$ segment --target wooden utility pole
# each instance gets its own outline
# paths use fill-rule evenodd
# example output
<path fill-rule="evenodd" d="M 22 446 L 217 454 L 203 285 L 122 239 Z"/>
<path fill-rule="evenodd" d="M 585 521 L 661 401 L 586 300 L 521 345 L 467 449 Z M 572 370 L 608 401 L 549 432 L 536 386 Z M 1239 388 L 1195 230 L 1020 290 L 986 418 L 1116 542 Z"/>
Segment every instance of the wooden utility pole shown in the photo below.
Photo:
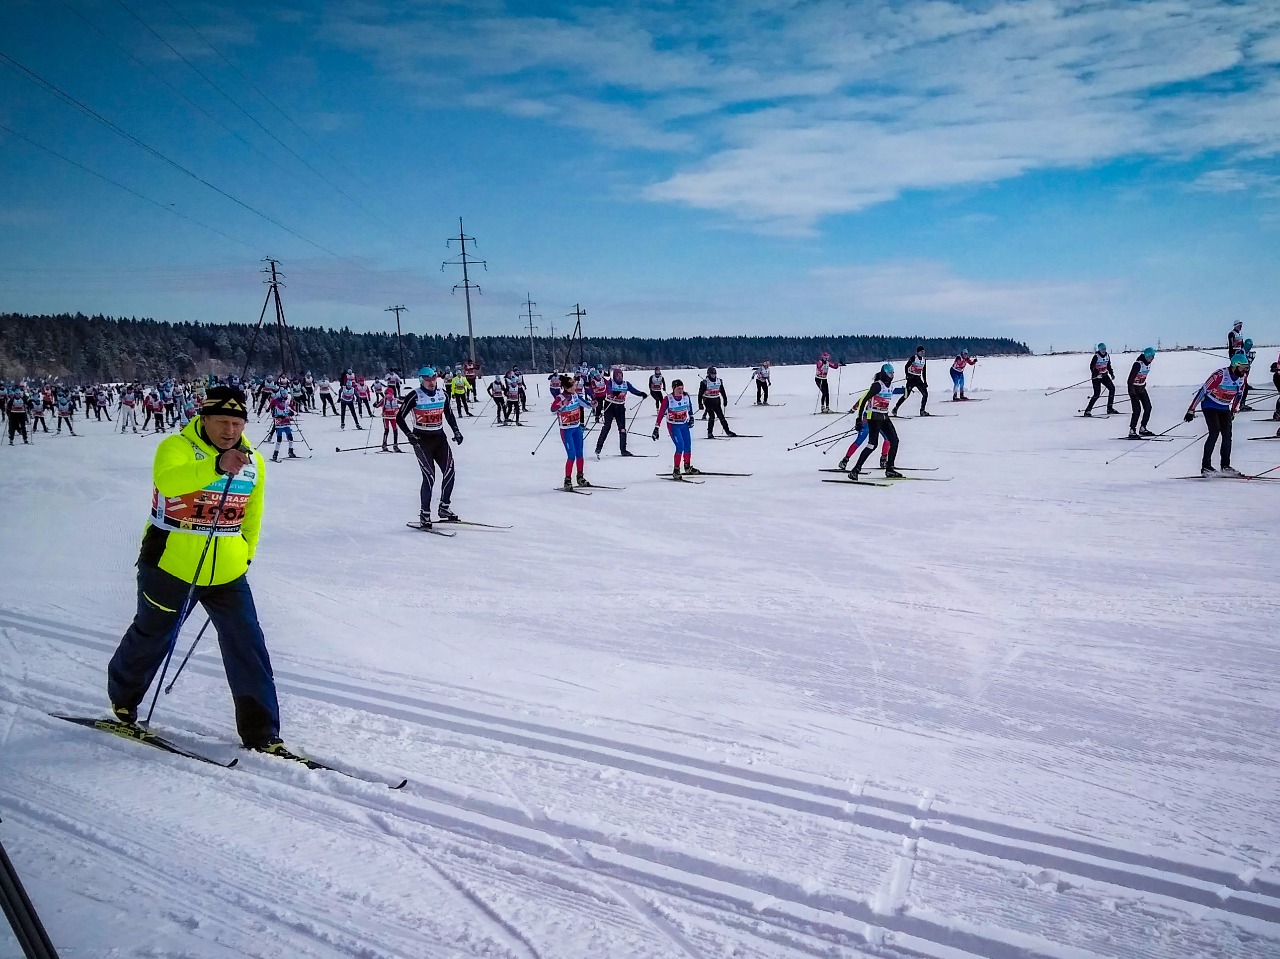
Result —
<path fill-rule="evenodd" d="M 586 315 L 586 311 L 581 308 L 579 304 L 575 304 L 575 310 L 565 316 L 572 316 L 576 318 L 574 330 L 566 339 L 566 350 L 563 368 L 567 373 L 571 368 L 570 364 L 572 351 L 575 344 L 579 347 L 579 361 L 584 360 L 584 351 L 582 345 L 582 336 L 581 319 Z"/>
<path fill-rule="evenodd" d="M 401 339 L 401 329 L 400 314 L 402 311 L 407 312 L 407 308 L 402 305 L 385 308 L 384 312 L 394 312 L 396 316 L 397 332 L 397 341 L 399 368 L 398 372 L 402 378 L 407 376 L 407 372 L 404 364 L 403 349 Z"/>
<path fill-rule="evenodd" d="M 293 371 L 292 354 L 289 335 L 280 294 L 281 281 L 285 276 L 278 272 L 278 261 L 270 257 L 264 257 L 264 261 L 269 265 L 260 272 L 271 275 L 267 281 L 268 289 L 262 310 L 246 354 L 240 377 L 242 381 L 246 377 L 257 339 L 263 324 L 268 306 L 274 305 L 280 365 L 280 372 L 287 375 Z"/>
<path fill-rule="evenodd" d="M 476 357 L 470 296 L 470 290 L 474 288 L 478 294 L 482 293 L 481 288 L 469 281 L 469 265 L 478 263 L 487 270 L 487 261 L 471 258 L 467 252 L 467 241 L 475 242 L 474 237 L 468 237 L 463 230 L 463 219 L 459 217 L 459 236 L 446 240 L 447 245 L 455 241 L 460 242 L 460 256 L 456 259 L 442 263 L 441 271 L 448 265 L 462 265 L 464 279 L 462 283 L 454 285 L 451 292 L 455 292 L 460 287 L 464 289 L 468 329 L 470 358 L 473 365 L 477 362 Z"/>
<path fill-rule="evenodd" d="M 542 318 L 542 314 L 532 314 L 532 307 L 537 304 L 531 300 L 531 294 L 527 293 L 526 306 L 526 314 L 530 339 L 531 363 L 530 372 L 536 371 L 537 363 L 535 352 L 534 332 L 538 329 L 533 323 L 534 317 Z"/>

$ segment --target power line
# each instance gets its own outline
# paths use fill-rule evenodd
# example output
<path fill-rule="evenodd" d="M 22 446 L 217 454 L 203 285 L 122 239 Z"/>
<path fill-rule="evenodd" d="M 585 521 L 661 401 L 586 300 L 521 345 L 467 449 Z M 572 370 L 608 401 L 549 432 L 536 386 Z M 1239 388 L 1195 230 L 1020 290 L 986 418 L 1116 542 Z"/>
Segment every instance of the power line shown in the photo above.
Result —
<path fill-rule="evenodd" d="M 114 0 L 117 4 L 134 18 L 211 87 L 264 133 L 315 175 L 361 211 L 389 230 L 394 228 L 366 209 L 362 205 L 294 150 L 272 131 L 251 114 L 237 101 L 226 92 L 211 78 L 144 20 L 122 0 Z"/>
<path fill-rule="evenodd" d="M 164 0 L 166 5 L 216 56 L 241 77 L 244 82 L 312 144 L 326 154 L 339 169 L 369 189 L 370 185 L 357 174 L 345 166 L 331 153 L 319 143 L 287 113 L 279 106 L 232 61 L 224 54 L 168 0 Z"/>
<path fill-rule="evenodd" d="M 0 59 L 65 102 L 106 126 L 118 135 L 241 207 L 313 247 L 331 256 L 341 258 L 339 254 L 284 225 L 276 219 L 234 196 L 121 128 L 71 95 L 26 67 L 0 50 Z"/>
<path fill-rule="evenodd" d="M 43 151 L 132 195 L 165 211 L 188 221 L 247 248 L 254 249 L 251 244 L 177 210 L 170 206 L 153 199 L 34 140 L 0 122 L 0 129 L 38 149 Z"/>
<path fill-rule="evenodd" d="M 301 182 L 296 173 L 287 168 L 277 160 L 250 142 L 202 105 L 185 94 L 151 67 L 128 50 L 118 41 L 89 19 L 66 0 L 59 0 L 62 5 L 110 43 L 122 54 L 224 131 L 285 174 Z"/>

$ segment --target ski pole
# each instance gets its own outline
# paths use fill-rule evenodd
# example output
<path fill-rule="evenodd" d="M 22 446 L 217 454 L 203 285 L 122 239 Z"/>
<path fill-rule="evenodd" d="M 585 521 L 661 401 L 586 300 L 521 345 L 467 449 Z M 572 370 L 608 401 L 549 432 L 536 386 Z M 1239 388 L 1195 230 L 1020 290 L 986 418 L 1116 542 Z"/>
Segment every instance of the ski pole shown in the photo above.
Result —
<path fill-rule="evenodd" d="M 169 695 L 201 639 L 211 622 L 210 618 L 206 616 L 206 620 L 168 685 L 164 687 L 164 694 Z"/>
<path fill-rule="evenodd" d="M 1052 390 L 1043 394 L 1045 397 L 1050 396 L 1063 391 L 1074 388 L 1089 382 L 1091 378 L 1087 378 L 1072 385 Z"/>
<path fill-rule="evenodd" d="M 1104 465 L 1109 465 L 1113 462 L 1132 452 L 1137 448 L 1136 444 L 1110 460 L 1105 461 Z M 1183 421 L 1179 421 L 1166 430 L 1155 436 L 1163 436 L 1182 425 Z"/>
<path fill-rule="evenodd" d="M 735 400 L 733 405 L 738 405 L 738 403 L 741 399 L 752 382 L 750 378 L 748 378 L 747 382 L 743 389 Z"/>
<path fill-rule="evenodd" d="M 140 725 L 145 727 L 149 725 L 176 645 L 177 638 L 184 622 L 192 607 L 197 583 L 220 519 L 234 476 L 228 474 L 218 503 L 211 520 L 209 532 L 195 570 L 195 574 L 186 594 L 168 641 L 168 646 L 164 662 L 146 718 Z"/>
<path fill-rule="evenodd" d="M 536 453 L 551 431 L 558 421 L 558 417 L 553 416 L 552 422 L 551 422 L 543 436 L 535 447 L 531 452 L 531 455 L 536 455 Z"/>
<path fill-rule="evenodd" d="M 1208 436 L 1208 431 L 1197 437 L 1185 446 L 1179 449 L 1173 454 L 1154 466 L 1153 468 L 1157 469 L 1181 453 L 1188 449 L 1193 445 Z"/>
<path fill-rule="evenodd" d="M 809 434 L 805 437 L 793 444 L 793 448 L 802 444 L 833 426 L 849 414 L 846 413 L 835 421 L 823 425 Z"/>
<path fill-rule="evenodd" d="M 844 365 L 843 363 L 838 367 L 837 384 L 837 389 L 836 406 L 838 407 L 840 403 L 842 376 Z"/>
<path fill-rule="evenodd" d="M 1247 478 L 1253 479 L 1265 476 L 1268 473 L 1270 473 L 1280 468 L 1280 464 L 1267 470 L 1249 477 Z"/>

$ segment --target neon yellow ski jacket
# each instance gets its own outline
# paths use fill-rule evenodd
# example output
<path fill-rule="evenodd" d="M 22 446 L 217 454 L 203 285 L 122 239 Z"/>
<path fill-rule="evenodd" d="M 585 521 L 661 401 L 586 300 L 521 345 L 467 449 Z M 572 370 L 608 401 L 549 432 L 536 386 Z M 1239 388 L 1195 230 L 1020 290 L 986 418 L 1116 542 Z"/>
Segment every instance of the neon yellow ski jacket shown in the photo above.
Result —
<path fill-rule="evenodd" d="M 197 416 L 177 435 L 166 438 L 158 447 L 154 458 L 152 511 L 143 536 L 139 562 L 157 567 L 186 582 L 194 582 L 199 565 L 199 585 L 222 585 L 243 576 L 255 553 L 260 532 L 265 493 L 265 468 L 262 456 L 242 438 L 239 448 L 252 454 L 251 460 L 234 479 L 216 470 L 218 451 L 207 439 Z M 211 531 L 214 535 L 201 567 L 200 560 Z"/>

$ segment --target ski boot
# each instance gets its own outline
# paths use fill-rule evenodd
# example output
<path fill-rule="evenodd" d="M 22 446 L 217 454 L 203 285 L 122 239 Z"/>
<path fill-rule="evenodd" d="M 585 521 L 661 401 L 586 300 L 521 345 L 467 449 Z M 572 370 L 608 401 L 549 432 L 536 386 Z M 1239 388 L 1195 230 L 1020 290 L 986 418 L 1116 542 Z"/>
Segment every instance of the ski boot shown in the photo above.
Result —
<path fill-rule="evenodd" d="M 840 459 L 837 465 L 837 469 L 843 471 L 847 469 L 849 457 L 845 456 Z"/>
<path fill-rule="evenodd" d="M 567 476 L 563 480 L 563 489 L 570 492 L 573 488 L 573 483 L 571 477 Z"/>
<path fill-rule="evenodd" d="M 438 519 L 443 522 L 459 522 L 459 518 L 446 502 L 438 505 L 437 513 Z"/>
<path fill-rule="evenodd" d="M 398 444 L 393 444 L 393 452 L 398 453 L 405 452 L 401 450 Z"/>
<path fill-rule="evenodd" d="M 1208 464 L 1202 464 L 1201 471 L 1201 477 L 1212 478 L 1216 473 L 1215 468 Z"/>
<path fill-rule="evenodd" d="M 849 481 L 858 482 L 861 470 L 856 465 L 848 474 Z"/>
<path fill-rule="evenodd" d="M 1118 415 L 1120 411 L 1112 408 L 1108 408 L 1106 412 L 1108 416 L 1109 415 Z"/>
<path fill-rule="evenodd" d="M 1271 419 L 1274 420 L 1280 420 L 1280 410 L 1275 411 L 1277 412 L 1273 412 Z"/>
<path fill-rule="evenodd" d="M 384 442 L 381 447 L 381 452 L 390 452 L 389 448 L 388 447 Z"/>
<path fill-rule="evenodd" d="M 739 435 L 738 434 L 730 430 L 726 430 L 726 432 L 727 436 L 732 437 L 736 437 Z"/>
<path fill-rule="evenodd" d="M 137 726 L 137 712 L 136 707 L 130 707 L 111 703 L 111 712 L 116 721 L 129 726 Z"/>
<path fill-rule="evenodd" d="M 1136 429 L 1132 428 L 1129 430 L 1128 437 L 1130 439 L 1141 439 L 1140 435 Z"/>
<path fill-rule="evenodd" d="M 921 408 L 919 415 L 921 417 L 928 417 L 934 415 Z"/>
<path fill-rule="evenodd" d="M 279 462 L 279 450 L 274 450 L 271 458 L 272 462 Z"/>
<path fill-rule="evenodd" d="M 1250 412 L 1255 411 L 1255 408 L 1250 405 L 1246 404 L 1239 407 L 1239 411 Z"/>
<path fill-rule="evenodd" d="M 1143 437 L 1152 437 L 1158 435 L 1144 426 L 1139 429 L 1139 435 Z"/>
<path fill-rule="evenodd" d="M 699 475 L 702 471 L 694 467 L 690 464 L 686 464 L 684 467 L 684 475 Z"/>
<path fill-rule="evenodd" d="M 1088 418 L 1092 418 L 1092 415 L 1091 411 L 1086 409 L 1082 414 L 1082 416 Z"/>
<path fill-rule="evenodd" d="M 302 763 L 306 762 L 306 758 L 289 750 L 278 736 L 269 739 L 264 743 L 245 746 L 251 750 L 280 758 Z"/>
<path fill-rule="evenodd" d="M 624 448 L 620 454 L 623 457 L 633 457 L 637 454 L 632 453 Z"/>
<path fill-rule="evenodd" d="M 586 478 L 584 473 L 578 472 L 576 478 L 577 487 L 589 487 L 592 485 Z"/>
<path fill-rule="evenodd" d="M 674 467 L 671 475 L 671 479 L 677 481 L 683 480 L 682 474 L 679 466 Z"/>
<path fill-rule="evenodd" d="M 290 447 L 287 454 L 287 458 L 299 458 L 298 456 L 292 447 Z"/>
<path fill-rule="evenodd" d="M 1241 477 L 1243 474 L 1238 470 L 1228 465 L 1222 465 L 1219 470 L 1219 475 L 1227 477 Z"/>
<path fill-rule="evenodd" d="M 419 518 L 419 525 L 422 530 L 431 530 L 433 525 L 429 511 L 420 511 Z"/>
<path fill-rule="evenodd" d="M 879 468 L 884 469 L 888 467 L 888 458 L 887 454 L 881 454 L 879 461 Z"/>
<path fill-rule="evenodd" d="M 902 474 L 893 467 L 885 466 L 885 478 L 892 479 L 904 478 Z"/>

